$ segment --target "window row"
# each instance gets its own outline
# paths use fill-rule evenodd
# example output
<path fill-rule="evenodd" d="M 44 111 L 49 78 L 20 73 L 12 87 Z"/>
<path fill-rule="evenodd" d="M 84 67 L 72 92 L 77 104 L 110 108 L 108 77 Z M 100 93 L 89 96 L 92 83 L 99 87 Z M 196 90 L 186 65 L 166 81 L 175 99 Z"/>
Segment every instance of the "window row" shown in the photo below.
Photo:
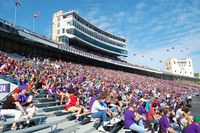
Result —
<path fill-rule="evenodd" d="M 121 44 L 118 43 L 111 40 L 106 37 L 104 37 L 104 36 L 100 34 L 89 30 L 80 24 L 73 20 L 72 22 L 68 22 L 67 24 L 69 25 L 73 25 L 74 26 L 85 33 L 99 40 L 103 41 L 107 43 L 114 44 L 112 45 L 123 47 L 124 49 L 125 45 Z"/>
<path fill-rule="evenodd" d="M 120 39 L 116 37 L 110 35 L 103 32 L 101 32 L 95 28 L 94 29 L 91 25 L 90 27 L 89 25 L 85 20 L 81 19 L 80 18 L 75 16 L 74 18 L 79 22 L 88 27 L 89 27 L 97 32 L 101 34 L 105 34 L 104 35 L 116 40 L 124 42 L 126 42 L 122 39 Z"/>
<path fill-rule="evenodd" d="M 174 72 L 177 73 L 179 73 L 175 70 Z M 184 73 L 184 72 L 181 72 L 180 70 L 180 74 L 183 73 Z M 185 70 L 185 74 L 187 74 L 187 71 L 186 72 Z M 192 72 L 189 73 L 192 74 Z"/>

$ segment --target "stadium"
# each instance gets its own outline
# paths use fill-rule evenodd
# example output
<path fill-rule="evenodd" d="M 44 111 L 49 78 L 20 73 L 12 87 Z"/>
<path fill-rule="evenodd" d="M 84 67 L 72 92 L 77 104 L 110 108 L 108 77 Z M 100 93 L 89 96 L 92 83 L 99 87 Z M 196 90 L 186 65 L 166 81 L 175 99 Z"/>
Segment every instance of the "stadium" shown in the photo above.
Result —
<path fill-rule="evenodd" d="M 193 116 L 189 113 L 191 109 L 191 98 L 200 94 L 199 78 L 176 75 L 158 69 L 140 65 L 128 63 L 125 59 L 128 55 L 127 43 L 126 39 L 110 33 L 94 25 L 74 11 L 66 12 L 59 11 L 53 14 L 52 35 L 52 39 L 16 25 L 3 19 L 0 19 L 0 48 L 1 70 L 0 74 L 1 82 L 1 88 L 5 87 L 5 89 L 1 89 L 1 132 L 65 132 L 75 132 L 79 133 L 88 132 L 110 132 L 114 133 L 119 132 L 153 132 L 164 131 L 161 123 L 164 115 L 166 115 L 166 110 L 171 112 L 175 109 L 184 112 L 184 117 L 179 118 L 179 114 L 175 113 L 176 121 L 172 118 L 174 125 L 183 119 L 189 120 L 193 122 Z M 130 119 L 128 114 L 130 110 L 137 112 L 139 118 L 137 123 L 133 130 L 127 121 Z M 190 124 L 186 125 L 178 125 L 169 127 L 168 131 L 181 132 L 186 131 Z M 156 116 L 158 121 L 154 122 L 149 113 L 153 109 L 160 111 Z M 196 109 L 192 112 L 195 117 L 194 122 L 198 122 L 199 116 L 199 109 Z M 10 105 L 10 100 L 14 99 L 17 109 L 13 109 L 13 104 Z M 141 125 L 142 120 L 144 124 Z"/>

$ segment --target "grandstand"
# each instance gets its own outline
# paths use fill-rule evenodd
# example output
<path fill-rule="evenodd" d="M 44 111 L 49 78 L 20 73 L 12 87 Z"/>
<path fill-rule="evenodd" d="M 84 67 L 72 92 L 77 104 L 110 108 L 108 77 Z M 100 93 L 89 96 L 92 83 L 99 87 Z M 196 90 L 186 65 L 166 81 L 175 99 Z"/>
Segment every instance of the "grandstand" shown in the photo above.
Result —
<path fill-rule="evenodd" d="M 63 11 L 59 11 L 53 14 L 53 21 L 52 28 L 53 26 L 52 32 L 52 36 L 53 40 L 60 42 L 65 43 L 73 47 L 84 50 L 91 53 L 92 52 L 97 55 L 98 54 L 101 56 L 114 59 L 116 60 L 121 58 L 123 57 L 127 57 L 128 53 L 128 51 L 126 47 L 126 39 L 111 34 L 93 25 L 86 20 L 77 13 L 74 11 L 63 13 Z"/>
<path fill-rule="evenodd" d="M 137 64 L 132 64 L 122 61 L 111 58 L 103 57 L 98 54 L 92 53 L 88 53 L 87 51 L 66 45 L 60 42 L 53 41 L 53 40 L 43 35 L 40 35 L 22 27 L 14 25 L 15 24 L 10 23 L 6 20 L 0 19 L 0 46 L 3 51 L 5 51 L 15 53 L 22 53 L 27 56 L 32 57 L 38 56 L 54 58 L 55 59 L 60 59 L 86 64 L 97 66 L 119 70 L 125 71 L 138 74 L 143 75 L 151 76 L 164 79 L 179 80 L 188 80 L 192 82 L 198 82 L 198 79 L 196 78 L 187 77 L 173 74 L 154 68 L 150 68 L 150 67 Z M 15 45 L 12 44 L 14 43 Z"/>
<path fill-rule="evenodd" d="M 52 92 L 50 86 L 55 83 L 55 88 L 61 88 L 59 87 L 64 85 L 59 81 L 63 81 L 68 92 L 71 87 L 76 90 L 79 94 L 83 94 L 80 97 L 84 99 L 83 107 L 88 109 L 88 102 L 95 88 L 98 90 L 98 93 L 103 95 L 103 91 L 108 95 L 112 96 L 112 100 L 117 99 L 115 96 L 129 97 L 129 95 L 136 95 L 143 92 L 155 96 L 154 93 L 162 93 L 162 96 L 168 96 L 169 94 L 178 101 L 184 101 L 188 95 L 199 95 L 200 86 L 192 83 L 197 81 L 199 79 L 169 74 L 160 70 L 136 64 L 131 64 L 121 60 L 117 59 L 119 55 L 126 57 L 126 52 L 119 54 L 111 51 L 101 50 L 92 46 L 87 50 L 78 46 L 82 44 L 79 39 L 69 39 L 69 44 L 67 45 L 59 39 L 55 41 L 26 29 L 12 24 L 5 20 L 0 19 L 0 44 L 1 66 L 6 65 L 5 70 L 2 69 L 1 74 L 1 78 L 17 85 L 22 89 L 23 84 L 30 85 L 33 77 L 35 76 L 35 82 L 38 86 L 39 82 L 42 87 L 36 87 L 37 92 L 33 94 L 33 101 L 37 109 L 37 115 L 28 120 L 30 121 L 34 121 L 36 125 L 16 130 L 15 132 L 57 132 L 98 132 L 93 126 L 96 121 L 91 119 L 91 113 L 83 113 L 78 117 L 81 117 L 81 121 L 75 121 L 77 112 L 65 111 L 66 100 L 61 101 L 63 94 L 56 91 Z M 92 25 L 77 14 L 73 12 L 65 14 L 64 15 L 71 15 L 82 20 L 86 25 L 90 25 L 92 29 L 95 29 L 105 36 L 109 36 L 115 43 L 118 38 L 118 42 L 125 43 L 125 39 L 112 35 Z M 12 132 L 10 128 L 13 122 L 13 118 L 7 118 L 7 121 L 1 122 L 1 130 L 4 132 Z M 107 131 L 113 132 L 124 132 L 123 126 L 120 124 L 115 127 L 114 125 L 107 126 Z M 120 112 L 122 114 L 120 118 L 123 122 L 123 113 L 128 105 L 121 100 L 122 104 Z M 17 120 L 17 124 L 28 122 L 25 120 Z M 91 52 L 91 49 L 96 49 L 95 52 Z M 87 41 L 85 45 L 90 45 Z M 185 80 L 180 82 L 176 80 Z M 5 102 L 6 96 L 2 102 Z M 11 91 L 8 96 L 12 95 Z M 134 88 L 136 91 L 130 90 Z M 52 81 L 49 84 L 48 80 Z M 111 59 L 109 58 L 112 53 Z M 106 56 L 102 56 L 103 53 Z"/>

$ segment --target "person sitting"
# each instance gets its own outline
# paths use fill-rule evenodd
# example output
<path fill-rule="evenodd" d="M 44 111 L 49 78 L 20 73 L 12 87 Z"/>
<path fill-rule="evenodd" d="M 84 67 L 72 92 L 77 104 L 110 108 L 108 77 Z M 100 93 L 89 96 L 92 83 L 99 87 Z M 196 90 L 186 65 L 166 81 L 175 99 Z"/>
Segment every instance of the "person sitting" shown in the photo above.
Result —
<path fill-rule="evenodd" d="M 162 116 L 159 121 L 160 127 L 160 132 L 165 133 L 175 133 L 175 130 L 171 127 L 170 122 L 168 116 L 169 112 L 168 114 L 168 109 L 167 108 L 163 108 L 161 111 L 161 114 Z"/>
<path fill-rule="evenodd" d="M 15 90 L 14 93 L 7 98 L 4 102 L 1 109 L 0 110 L 0 115 L 5 116 L 5 115 L 8 116 L 14 116 L 14 121 L 11 127 L 12 130 L 16 130 L 17 126 L 16 125 L 16 121 L 20 120 L 20 118 L 23 112 L 24 117 L 28 116 L 27 115 L 27 113 L 24 109 L 20 103 L 17 98 L 17 96 L 19 92 L 15 93 Z M 19 109 L 18 111 L 16 108 L 16 107 Z"/>
<path fill-rule="evenodd" d="M 188 107 L 184 107 L 182 111 L 183 111 L 182 117 L 180 119 L 180 124 L 182 128 L 183 129 L 187 127 L 187 126 L 192 124 L 193 120 L 193 116 L 192 116 Z"/>
<path fill-rule="evenodd" d="M 180 122 L 180 118 L 181 119 L 184 112 L 182 110 L 184 106 L 184 104 L 182 102 L 178 105 L 176 106 L 178 106 L 176 112 L 175 116 L 177 120 L 177 122 Z"/>
<path fill-rule="evenodd" d="M 30 102 L 32 102 L 33 97 L 31 94 L 30 97 L 27 93 L 26 94 L 27 90 L 26 86 L 21 86 L 21 91 L 18 96 L 17 98 L 21 105 L 24 106 L 28 106 Z"/>
<path fill-rule="evenodd" d="M 125 110 L 124 116 L 125 128 L 126 128 L 130 129 L 139 133 L 145 133 L 146 130 L 145 129 L 143 122 L 143 116 L 142 116 L 137 113 L 137 109 L 136 104 L 130 103 L 129 106 L 129 108 Z"/>
<path fill-rule="evenodd" d="M 91 111 L 92 115 L 91 113 L 92 118 L 100 118 L 101 120 L 101 126 L 97 129 L 100 131 L 105 132 L 104 128 L 102 127 L 106 126 L 109 122 L 109 117 L 107 116 L 107 112 L 110 112 L 108 108 L 102 106 L 100 103 L 103 98 L 101 96 L 97 96 L 96 99 L 92 105 Z"/>
<path fill-rule="evenodd" d="M 36 91 L 34 84 L 34 80 L 31 80 L 29 84 L 28 85 L 28 92 L 30 95 L 34 95 L 34 93 L 37 97 L 39 94 L 37 90 Z"/>
<path fill-rule="evenodd" d="M 62 88 L 61 85 L 59 86 L 58 87 L 55 92 L 56 92 L 56 94 L 58 97 L 60 101 L 60 104 L 61 106 L 66 99 L 66 94 L 65 96 L 66 90 L 63 86 Z"/>
<path fill-rule="evenodd" d="M 147 120 L 151 123 L 153 124 L 153 130 L 156 130 L 158 126 L 159 122 L 159 120 L 160 116 L 156 113 L 157 109 L 157 104 L 152 104 L 152 105 L 149 110 L 147 114 Z"/>
<path fill-rule="evenodd" d="M 184 133 L 200 133 L 200 117 L 199 116 L 195 116 L 194 118 L 194 122 L 189 125 L 189 126 L 185 128 Z"/>
<path fill-rule="evenodd" d="M 77 122 L 82 111 L 84 111 L 83 107 L 79 105 L 81 104 L 80 103 L 76 96 L 77 95 L 79 94 L 74 95 L 76 94 L 75 93 L 73 89 L 71 88 L 69 88 L 68 91 L 68 93 L 66 93 L 67 101 L 65 108 L 65 111 L 76 112 L 77 110 L 76 120 Z"/>
<path fill-rule="evenodd" d="M 147 110 L 146 112 L 145 105 L 146 103 L 142 101 L 141 100 L 138 104 L 138 113 L 141 115 L 146 116 L 147 114 Z"/>

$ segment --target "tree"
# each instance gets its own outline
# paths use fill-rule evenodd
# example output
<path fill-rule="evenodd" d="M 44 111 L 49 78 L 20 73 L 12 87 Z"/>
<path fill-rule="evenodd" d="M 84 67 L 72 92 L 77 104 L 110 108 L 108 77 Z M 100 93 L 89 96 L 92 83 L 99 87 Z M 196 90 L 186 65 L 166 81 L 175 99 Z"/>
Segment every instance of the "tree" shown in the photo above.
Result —
<path fill-rule="evenodd" d="M 199 78 L 200 78 L 200 74 L 198 73 L 194 73 L 194 77 Z"/>

